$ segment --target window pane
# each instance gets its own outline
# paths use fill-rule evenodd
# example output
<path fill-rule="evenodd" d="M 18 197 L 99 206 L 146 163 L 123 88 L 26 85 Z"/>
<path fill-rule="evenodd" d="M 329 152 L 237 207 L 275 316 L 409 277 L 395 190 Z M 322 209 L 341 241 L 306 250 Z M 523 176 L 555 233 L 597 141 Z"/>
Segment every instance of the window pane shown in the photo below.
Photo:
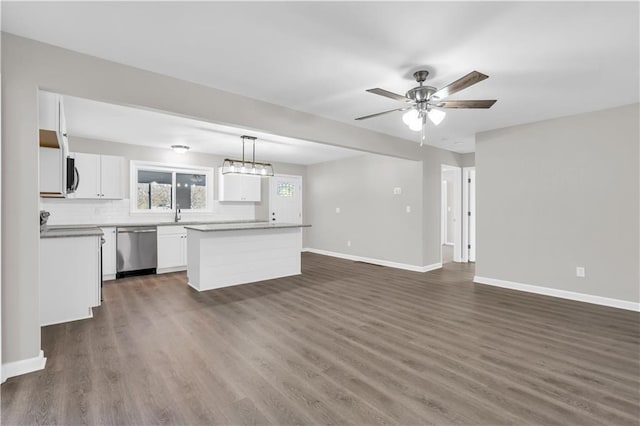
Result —
<path fill-rule="evenodd" d="M 176 173 L 176 198 L 180 209 L 206 209 L 207 207 L 206 187 L 207 183 L 206 175 L 202 174 Z"/>
<path fill-rule="evenodd" d="M 137 201 L 137 205 L 138 209 L 149 209 L 172 210 L 172 173 L 143 170 L 138 170 Z"/>
<path fill-rule="evenodd" d="M 277 185 L 277 195 L 283 197 L 292 197 L 294 194 L 294 184 L 290 183 L 278 182 Z"/>

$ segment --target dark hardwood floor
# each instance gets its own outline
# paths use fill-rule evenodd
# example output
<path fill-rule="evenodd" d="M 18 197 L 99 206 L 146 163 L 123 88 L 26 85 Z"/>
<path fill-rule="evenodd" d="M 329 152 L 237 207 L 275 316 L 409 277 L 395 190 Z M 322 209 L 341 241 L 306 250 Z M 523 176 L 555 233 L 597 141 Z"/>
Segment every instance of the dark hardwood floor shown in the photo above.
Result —
<path fill-rule="evenodd" d="M 304 253 L 303 275 L 199 293 L 187 287 L 185 273 L 131 278 L 104 285 L 104 302 L 93 319 L 42 328 L 42 346 L 48 359 L 46 370 L 10 379 L 2 387 L 2 424 L 111 424 L 116 425 L 145 424 L 360 424 L 483 424 L 638 425 L 640 414 L 640 314 L 626 311 L 473 284 L 471 265 L 449 264 L 442 270 L 422 274 Z"/>

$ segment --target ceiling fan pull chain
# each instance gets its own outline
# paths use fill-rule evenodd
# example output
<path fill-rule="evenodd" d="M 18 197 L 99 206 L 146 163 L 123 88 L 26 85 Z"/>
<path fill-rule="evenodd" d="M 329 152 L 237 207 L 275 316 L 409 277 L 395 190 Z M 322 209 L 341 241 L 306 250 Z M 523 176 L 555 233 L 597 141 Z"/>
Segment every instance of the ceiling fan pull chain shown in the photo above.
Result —
<path fill-rule="evenodd" d="M 425 141 L 426 135 L 426 115 L 423 111 L 421 114 L 422 122 L 421 131 L 421 135 L 420 146 L 422 147 Z"/>

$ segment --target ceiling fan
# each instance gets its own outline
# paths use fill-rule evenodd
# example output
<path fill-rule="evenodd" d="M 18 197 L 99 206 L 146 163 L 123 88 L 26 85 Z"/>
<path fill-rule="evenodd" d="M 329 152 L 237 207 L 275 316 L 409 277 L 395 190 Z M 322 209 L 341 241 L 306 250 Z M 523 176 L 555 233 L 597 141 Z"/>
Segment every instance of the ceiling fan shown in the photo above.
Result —
<path fill-rule="evenodd" d="M 387 97 L 408 104 L 407 106 L 391 110 L 356 118 L 355 120 L 363 120 L 398 111 L 409 111 L 403 115 L 403 120 L 411 130 L 421 131 L 420 147 L 424 143 L 426 135 L 425 130 L 427 117 L 437 126 L 444 118 L 446 113 L 439 108 L 476 108 L 486 109 L 492 106 L 497 100 L 458 100 L 446 101 L 445 98 L 489 77 L 477 71 L 473 71 L 463 77 L 440 89 L 430 86 L 422 85 L 430 72 L 424 70 L 419 70 L 412 75 L 420 85 L 407 91 L 405 96 L 400 95 L 380 88 L 367 89 L 368 92 Z"/>

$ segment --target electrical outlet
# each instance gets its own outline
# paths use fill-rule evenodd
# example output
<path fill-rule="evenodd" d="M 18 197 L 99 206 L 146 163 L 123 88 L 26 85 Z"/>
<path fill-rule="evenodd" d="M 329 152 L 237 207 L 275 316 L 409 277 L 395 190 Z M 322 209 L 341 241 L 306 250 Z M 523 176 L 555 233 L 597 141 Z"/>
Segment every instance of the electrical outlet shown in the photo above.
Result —
<path fill-rule="evenodd" d="M 403 192 L 402 191 L 401 187 L 394 187 L 393 190 L 393 194 L 395 195 L 399 195 Z"/>
<path fill-rule="evenodd" d="M 412 206 L 408 205 L 406 207 L 406 213 L 411 213 L 411 207 Z"/>
<path fill-rule="evenodd" d="M 347 242 L 347 246 L 350 247 L 351 247 L 351 242 L 349 239 Z"/>
<path fill-rule="evenodd" d="M 585 277 L 585 268 L 583 267 L 578 267 L 580 266 L 576 267 L 576 277 L 581 277 L 581 278 Z"/>

